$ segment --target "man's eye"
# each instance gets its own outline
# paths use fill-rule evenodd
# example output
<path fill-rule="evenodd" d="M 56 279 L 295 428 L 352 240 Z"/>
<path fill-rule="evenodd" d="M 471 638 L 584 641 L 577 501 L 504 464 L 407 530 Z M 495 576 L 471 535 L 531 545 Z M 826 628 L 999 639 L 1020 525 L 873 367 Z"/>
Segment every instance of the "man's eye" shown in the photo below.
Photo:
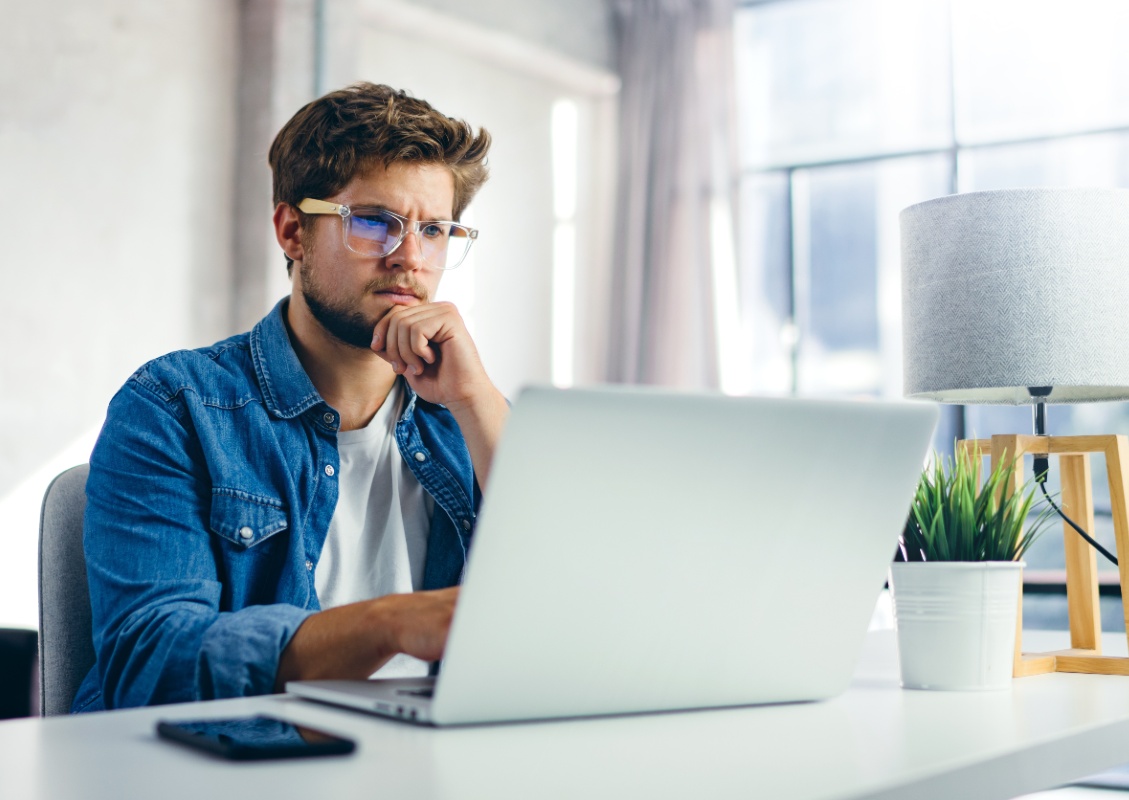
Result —
<path fill-rule="evenodd" d="M 422 226 L 421 231 L 422 235 L 428 238 L 446 238 L 449 226 L 438 223 L 432 223 Z"/>
<path fill-rule="evenodd" d="M 353 217 L 353 224 L 354 232 L 365 237 L 383 240 L 387 236 L 390 226 L 390 219 L 381 215 L 359 215 Z"/>

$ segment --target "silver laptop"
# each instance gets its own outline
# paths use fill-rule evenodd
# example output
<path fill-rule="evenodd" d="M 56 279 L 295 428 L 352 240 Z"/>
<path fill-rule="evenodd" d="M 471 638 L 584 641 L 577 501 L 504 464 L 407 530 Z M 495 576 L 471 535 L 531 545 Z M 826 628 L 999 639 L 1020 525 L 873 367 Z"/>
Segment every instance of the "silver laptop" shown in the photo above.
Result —
<path fill-rule="evenodd" d="M 848 685 L 938 418 L 936 406 L 914 403 L 840 402 L 729 397 L 634 388 L 579 390 L 529 388 L 519 395 L 496 455 L 440 673 L 437 678 L 290 682 L 285 688 L 301 697 L 437 726 L 819 700 L 836 695 Z"/>

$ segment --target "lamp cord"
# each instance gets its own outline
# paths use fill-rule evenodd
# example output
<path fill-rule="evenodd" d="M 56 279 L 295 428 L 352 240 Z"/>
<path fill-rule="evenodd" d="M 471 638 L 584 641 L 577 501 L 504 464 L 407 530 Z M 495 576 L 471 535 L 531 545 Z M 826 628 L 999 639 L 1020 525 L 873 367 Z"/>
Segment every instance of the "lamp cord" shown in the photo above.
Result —
<path fill-rule="evenodd" d="M 1099 552 L 1107 559 L 1115 565 L 1118 565 L 1118 559 L 1088 534 L 1077 524 L 1066 515 L 1053 500 L 1047 491 L 1045 483 L 1045 471 L 1041 474 L 1042 480 L 1036 479 L 1046 500 L 1065 522 L 1069 524 L 1081 537 Z"/>
<path fill-rule="evenodd" d="M 1040 487 L 1045 499 L 1064 521 L 1089 544 L 1115 565 L 1118 565 L 1118 559 L 1088 534 L 1062 511 L 1051 497 L 1046 488 L 1046 484 L 1050 463 L 1049 454 L 1033 455 L 1033 466 L 1034 480 Z M 1033 410 L 1034 434 L 1039 437 L 1046 437 L 1047 431 L 1046 400 L 1054 390 L 1051 386 L 1027 387 L 1034 402 Z"/>

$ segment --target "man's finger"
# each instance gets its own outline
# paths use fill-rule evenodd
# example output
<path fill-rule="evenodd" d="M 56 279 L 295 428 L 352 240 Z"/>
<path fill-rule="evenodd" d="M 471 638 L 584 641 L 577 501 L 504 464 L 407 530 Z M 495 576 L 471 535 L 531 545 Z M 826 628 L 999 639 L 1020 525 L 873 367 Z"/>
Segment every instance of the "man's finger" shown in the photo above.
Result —
<path fill-rule="evenodd" d="M 413 352 L 417 354 L 423 361 L 430 365 L 435 364 L 435 355 L 428 336 L 424 334 L 422 330 L 417 329 L 411 336 L 411 345 Z"/>
<path fill-rule="evenodd" d="M 398 356 L 405 365 L 405 369 L 415 375 L 423 374 L 425 364 L 418 353 L 414 351 L 412 346 L 413 330 L 416 326 L 406 320 L 400 320 L 396 327 L 395 336 Z"/>

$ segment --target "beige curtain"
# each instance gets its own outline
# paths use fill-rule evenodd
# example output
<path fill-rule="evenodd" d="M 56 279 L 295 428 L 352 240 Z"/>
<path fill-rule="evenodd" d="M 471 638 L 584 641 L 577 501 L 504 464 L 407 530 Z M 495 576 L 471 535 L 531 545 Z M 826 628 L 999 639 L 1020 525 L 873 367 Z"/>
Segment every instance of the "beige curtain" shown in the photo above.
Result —
<path fill-rule="evenodd" d="M 737 182 L 732 27 L 734 0 L 616 0 L 617 39 L 622 81 L 617 186 L 617 216 L 608 379 L 614 382 L 642 383 L 684 388 L 717 388 L 719 379 L 714 303 L 715 230 L 733 232 Z"/>

